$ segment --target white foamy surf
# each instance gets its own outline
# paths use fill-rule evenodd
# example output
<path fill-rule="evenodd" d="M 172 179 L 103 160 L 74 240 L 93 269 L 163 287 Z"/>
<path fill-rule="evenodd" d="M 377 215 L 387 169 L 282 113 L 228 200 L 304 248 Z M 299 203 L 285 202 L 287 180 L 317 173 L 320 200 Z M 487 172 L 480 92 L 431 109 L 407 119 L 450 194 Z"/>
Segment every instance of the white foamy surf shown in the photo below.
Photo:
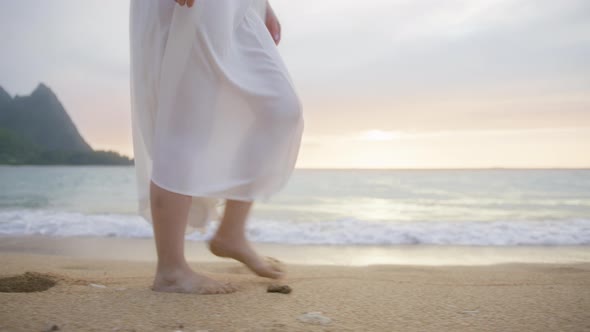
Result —
<path fill-rule="evenodd" d="M 409 244 L 510 246 L 515 245 L 536 245 L 547 246 L 570 245 L 590 245 L 590 219 L 582 219 L 522 221 L 467 221 L 455 222 L 451 221 L 373 222 L 351 219 L 317 222 L 295 222 L 257 219 L 252 217 L 248 225 L 248 236 L 253 242 L 291 244 L 351 245 L 386 245 Z M 49 236 L 79 236 L 144 238 L 153 236 L 151 225 L 139 216 L 119 214 L 88 214 L 47 210 L 24 209 L 0 210 L 0 236 L 44 235 Z M 217 226 L 217 222 L 212 222 L 204 235 L 196 232 L 186 237 L 190 240 L 199 241 L 208 239 L 214 232 Z"/>

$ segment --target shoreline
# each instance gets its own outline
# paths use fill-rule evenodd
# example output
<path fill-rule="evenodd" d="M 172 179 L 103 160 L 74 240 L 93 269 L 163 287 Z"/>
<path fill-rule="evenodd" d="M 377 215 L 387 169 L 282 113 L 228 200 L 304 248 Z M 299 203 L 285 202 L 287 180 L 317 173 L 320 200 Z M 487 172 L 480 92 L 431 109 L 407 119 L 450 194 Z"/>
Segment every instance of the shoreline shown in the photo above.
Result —
<path fill-rule="evenodd" d="M 384 265 L 463 266 L 479 266 L 514 263 L 545 264 L 567 264 L 590 263 L 590 246 L 472 246 L 450 245 L 406 245 L 384 246 L 316 245 L 294 245 L 263 243 L 253 243 L 254 247 L 262 254 L 275 257 L 289 264 L 310 265 L 355 266 Z M 156 258 L 155 246 L 152 238 L 88 237 L 63 237 L 38 235 L 40 236 L 0 236 L 0 253 L 33 254 L 99 259 L 147 262 L 155 262 Z M 227 261 L 213 255 L 209 252 L 205 242 L 186 240 L 185 247 L 187 260 L 202 262 L 222 262 Z"/>

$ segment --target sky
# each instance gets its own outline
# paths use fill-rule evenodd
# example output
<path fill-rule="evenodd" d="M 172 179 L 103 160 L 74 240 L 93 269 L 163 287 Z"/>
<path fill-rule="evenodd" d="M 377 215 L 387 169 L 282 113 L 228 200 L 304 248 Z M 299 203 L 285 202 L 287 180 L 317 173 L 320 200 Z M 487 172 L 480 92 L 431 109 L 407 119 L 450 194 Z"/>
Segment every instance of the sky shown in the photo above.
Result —
<path fill-rule="evenodd" d="M 387 168 L 590 167 L 590 0 L 356 0 L 270 0 L 282 24 L 283 36 L 279 47 L 302 101 L 305 127 L 296 168 Z M 41 82 L 47 84 L 57 95 L 84 137 L 93 148 L 113 150 L 132 156 L 129 90 L 129 2 L 124 0 L 0 1 L 0 43 L 2 47 L 0 66 L 0 85 L 11 94 L 27 95 Z"/>

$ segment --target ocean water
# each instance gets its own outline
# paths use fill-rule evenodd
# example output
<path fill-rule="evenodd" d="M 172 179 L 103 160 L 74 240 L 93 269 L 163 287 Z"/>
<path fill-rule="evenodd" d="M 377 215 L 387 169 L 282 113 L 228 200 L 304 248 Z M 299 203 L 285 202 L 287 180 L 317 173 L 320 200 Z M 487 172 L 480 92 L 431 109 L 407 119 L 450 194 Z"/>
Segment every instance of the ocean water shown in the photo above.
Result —
<path fill-rule="evenodd" d="M 563 245 L 590 245 L 590 170 L 322 170 L 296 169 L 287 186 L 266 203 L 255 202 L 248 225 L 248 237 L 255 242 L 296 244 L 349 245 L 383 245 L 412 244 L 505 246 L 522 245 L 558 246 Z M 0 166 L 0 236 L 31 235 L 121 237 L 153 237 L 151 225 L 136 213 L 135 173 L 131 166 Z M 197 241 L 207 240 L 219 225 L 213 220 L 205 234 L 195 233 L 188 235 L 187 239 Z"/>

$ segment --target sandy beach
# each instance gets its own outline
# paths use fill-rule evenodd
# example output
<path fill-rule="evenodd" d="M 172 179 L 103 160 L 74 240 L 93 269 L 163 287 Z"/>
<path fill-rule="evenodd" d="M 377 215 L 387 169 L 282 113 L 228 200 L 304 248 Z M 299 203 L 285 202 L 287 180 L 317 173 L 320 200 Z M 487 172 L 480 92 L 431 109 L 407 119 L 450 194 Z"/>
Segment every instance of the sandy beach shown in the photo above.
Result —
<path fill-rule="evenodd" d="M 56 282 L 54 286 L 42 292 L 0 292 L 0 331 L 98 331 L 585 331 L 590 330 L 590 263 L 519 263 L 476 265 L 443 265 L 375 264 L 366 266 L 294 264 L 288 255 L 285 261 L 289 276 L 279 283 L 292 287 L 291 294 L 268 293 L 267 288 L 273 281 L 255 276 L 238 263 L 210 257 L 202 247 L 197 260 L 191 259 L 191 267 L 218 279 L 232 282 L 239 289 L 236 293 L 225 295 L 202 295 L 157 293 L 150 290 L 155 264 L 153 257 L 136 254 L 137 260 L 124 254 L 119 258 L 112 253 L 113 241 L 133 252 L 135 244 L 143 243 L 134 249 L 148 247 L 150 240 L 108 239 L 3 238 L 0 245 L 1 277 L 22 276 L 28 277 L 22 284 L 9 279 L 0 283 L 3 290 L 8 286 L 39 285 L 38 278 Z M 86 239 L 95 253 L 67 251 L 63 248 L 73 249 Z M 301 247 L 307 255 L 314 250 L 309 247 Z M 283 259 L 280 251 L 274 250 L 273 255 Z"/>

